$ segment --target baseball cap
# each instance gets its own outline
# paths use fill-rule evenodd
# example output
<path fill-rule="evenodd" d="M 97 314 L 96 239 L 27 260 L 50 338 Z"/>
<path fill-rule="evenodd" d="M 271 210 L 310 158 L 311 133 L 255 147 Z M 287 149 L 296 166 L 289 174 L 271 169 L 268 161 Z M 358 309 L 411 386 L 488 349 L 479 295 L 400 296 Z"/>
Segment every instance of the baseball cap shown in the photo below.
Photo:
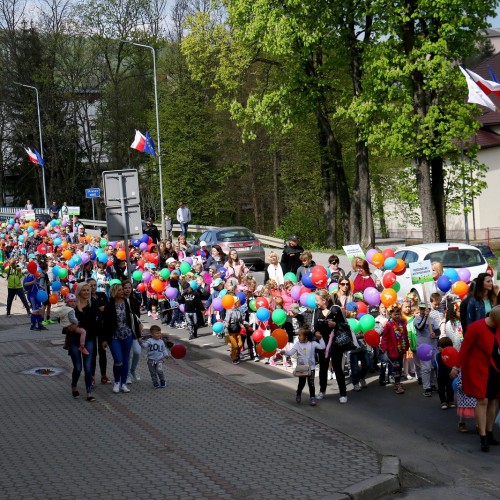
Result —
<path fill-rule="evenodd" d="M 148 263 L 146 263 L 146 267 L 151 269 L 155 269 L 156 267 L 156 265 L 154 263 L 150 262 Z"/>
<path fill-rule="evenodd" d="M 221 278 L 217 278 L 213 281 L 212 286 L 215 287 L 216 287 L 222 284 L 223 284 L 223 280 Z"/>
<path fill-rule="evenodd" d="M 200 247 L 207 246 L 207 243 L 204 241 L 200 241 Z"/>
<path fill-rule="evenodd" d="M 77 299 L 75 295 L 70 293 L 71 294 L 67 294 L 65 300 L 66 303 L 74 301 L 78 300 Z"/>
<path fill-rule="evenodd" d="M 420 308 L 422 309 L 423 307 L 424 309 L 427 308 L 427 306 L 425 302 L 420 302 L 419 307 Z"/>
<path fill-rule="evenodd" d="M 296 235 L 292 235 L 289 237 L 289 241 L 293 241 L 297 242 L 298 240 L 298 239 Z"/>
<path fill-rule="evenodd" d="M 166 262 L 168 264 L 169 264 L 176 261 L 175 258 L 171 257 L 167 259 Z"/>

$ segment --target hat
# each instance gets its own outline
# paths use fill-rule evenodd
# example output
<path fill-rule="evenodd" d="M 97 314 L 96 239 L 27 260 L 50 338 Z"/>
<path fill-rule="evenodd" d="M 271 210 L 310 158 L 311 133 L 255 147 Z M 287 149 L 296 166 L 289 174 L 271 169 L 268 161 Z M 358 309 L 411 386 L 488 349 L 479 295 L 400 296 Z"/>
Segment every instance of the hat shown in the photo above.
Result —
<path fill-rule="evenodd" d="M 363 299 L 364 301 L 364 297 L 362 292 L 356 292 L 353 296 L 354 298 L 362 301 Z"/>
<path fill-rule="evenodd" d="M 298 240 L 298 239 L 296 235 L 292 235 L 289 237 L 289 241 L 293 241 L 297 242 Z"/>
<path fill-rule="evenodd" d="M 398 312 L 400 312 L 402 308 L 402 306 L 399 302 L 395 302 L 395 303 L 388 307 L 387 309 L 389 313 Z"/>
<path fill-rule="evenodd" d="M 148 222 L 152 222 L 152 218 L 147 218 L 146 221 Z"/>
<path fill-rule="evenodd" d="M 65 299 L 66 303 L 74 301 L 78 300 L 77 299 L 75 295 L 70 293 L 71 294 L 67 294 Z"/>
<path fill-rule="evenodd" d="M 427 308 L 427 306 L 425 302 L 420 302 L 419 307 L 420 308 L 422 309 L 423 307 L 424 309 Z"/>
<path fill-rule="evenodd" d="M 155 269 L 156 267 L 156 265 L 154 263 L 150 262 L 148 263 L 146 263 L 146 267 L 151 269 Z"/>
<path fill-rule="evenodd" d="M 33 253 L 31 253 L 27 256 L 31 259 L 35 259 L 36 257 L 37 256 Z"/>
<path fill-rule="evenodd" d="M 204 241 L 200 241 L 200 247 L 207 246 L 207 243 Z"/>
<path fill-rule="evenodd" d="M 167 259 L 166 262 L 168 264 L 169 264 L 176 261 L 176 259 L 172 257 L 171 257 Z"/>
<path fill-rule="evenodd" d="M 222 284 L 223 284 L 223 280 L 220 278 L 218 278 L 214 280 L 212 284 L 213 287 L 216 287 Z"/>

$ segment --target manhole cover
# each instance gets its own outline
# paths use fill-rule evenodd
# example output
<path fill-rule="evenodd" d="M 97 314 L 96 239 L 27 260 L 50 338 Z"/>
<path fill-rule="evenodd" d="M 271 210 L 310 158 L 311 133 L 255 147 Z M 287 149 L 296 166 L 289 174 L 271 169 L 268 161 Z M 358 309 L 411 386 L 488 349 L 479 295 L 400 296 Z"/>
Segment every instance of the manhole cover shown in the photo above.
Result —
<path fill-rule="evenodd" d="M 22 373 L 27 375 L 31 375 L 47 377 L 55 376 L 60 374 L 64 372 L 64 368 L 54 367 L 37 367 L 29 370 L 23 371 Z"/>

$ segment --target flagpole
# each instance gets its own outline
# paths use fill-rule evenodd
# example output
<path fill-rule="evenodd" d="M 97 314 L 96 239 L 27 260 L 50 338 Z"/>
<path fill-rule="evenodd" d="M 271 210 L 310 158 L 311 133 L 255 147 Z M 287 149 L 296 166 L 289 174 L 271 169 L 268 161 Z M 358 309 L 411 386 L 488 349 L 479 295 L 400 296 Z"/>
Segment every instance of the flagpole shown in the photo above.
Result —
<path fill-rule="evenodd" d="M 35 90 L 36 95 L 37 107 L 38 122 L 39 134 L 40 152 L 42 159 L 44 158 L 43 145 L 42 133 L 41 118 L 40 110 L 39 95 L 37 87 L 16 82 L 13 82 L 17 85 Z M 42 166 L 43 194 L 44 192 L 44 208 L 46 209 L 48 208 L 47 199 L 46 187 L 45 174 L 45 168 L 46 167 Z"/>
<path fill-rule="evenodd" d="M 161 150 L 160 137 L 159 114 L 158 97 L 157 78 L 155 47 L 149 45 L 133 42 L 126 40 L 120 40 L 121 42 L 144 48 L 150 49 L 152 51 L 153 59 L 154 87 L 156 119 L 157 137 L 157 151 L 159 175 L 160 191 L 161 213 L 161 224 L 162 238 L 165 238 L 166 235 L 165 222 L 163 185 L 162 178 L 162 165 Z"/>

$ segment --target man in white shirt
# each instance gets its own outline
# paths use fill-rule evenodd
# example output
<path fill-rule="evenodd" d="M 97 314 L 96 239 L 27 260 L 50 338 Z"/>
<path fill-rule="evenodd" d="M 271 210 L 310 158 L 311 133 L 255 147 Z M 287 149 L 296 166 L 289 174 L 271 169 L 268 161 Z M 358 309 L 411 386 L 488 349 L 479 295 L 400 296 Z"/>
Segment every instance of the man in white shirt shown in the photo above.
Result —
<path fill-rule="evenodd" d="M 177 211 L 176 217 L 181 227 L 182 234 L 187 238 L 188 225 L 191 220 L 191 214 L 189 208 L 185 206 L 184 202 L 179 202 L 179 207 Z"/>

